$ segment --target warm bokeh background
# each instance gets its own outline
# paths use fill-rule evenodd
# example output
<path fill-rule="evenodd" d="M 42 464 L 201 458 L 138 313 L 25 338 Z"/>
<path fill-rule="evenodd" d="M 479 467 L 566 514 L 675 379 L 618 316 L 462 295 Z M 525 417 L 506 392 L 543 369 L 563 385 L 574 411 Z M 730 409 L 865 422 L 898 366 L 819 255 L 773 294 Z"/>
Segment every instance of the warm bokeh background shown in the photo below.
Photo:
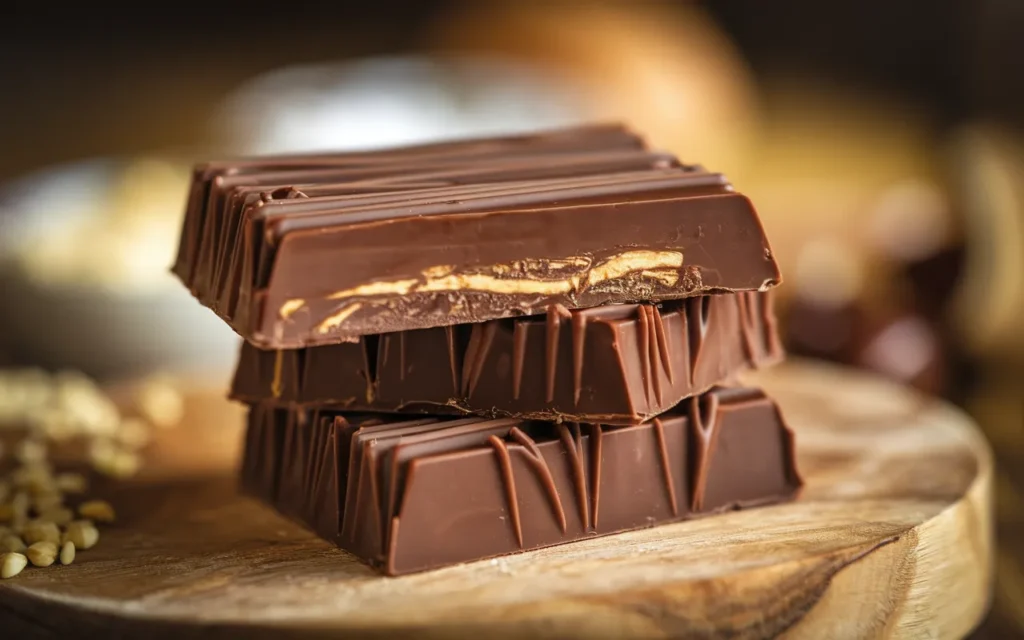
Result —
<path fill-rule="evenodd" d="M 4 10 L 4 35 L 0 42 L 0 287 L 0 364 L 77 368 L 102 378 L 120 379 L 151 370 L 194 371 L 226 377 L 235 356 L 235 337 L 166 273 L 177 238 L 189 162 L 210 155 L 380 146 L 454 136 L 547 127 L 583 120 L 623 119 L 681 157 L 725 172 L 758 204 L 786 274 L 781 311 L 790 351 L 864 367 L 953 400 L 978 417 L 1001 461 L 998 489 L 1001 545 L 995 609 L 978 637 L 1024 635 L 1024 181 L 1024 3 L 1014 0 L 868 0 L 825 4 L 810 0 L 674 2 L 430 2 L 305 3 L 237 8 L 212 3 L 136 4 L 114 12 L 92 5 L 19 4 Z"/>

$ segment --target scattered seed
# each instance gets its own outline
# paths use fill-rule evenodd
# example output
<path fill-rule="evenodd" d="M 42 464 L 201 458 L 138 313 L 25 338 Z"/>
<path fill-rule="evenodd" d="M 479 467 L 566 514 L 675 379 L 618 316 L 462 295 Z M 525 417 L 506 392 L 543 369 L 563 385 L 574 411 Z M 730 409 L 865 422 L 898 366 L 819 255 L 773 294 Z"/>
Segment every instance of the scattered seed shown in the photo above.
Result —
<path fill-rule="evenodd" d="M 69 565 L 74 561 L 76 553 L 76 548 L 73 542 L 69 541 L 65 541 L 61 548 L 59 556 L 60 563 L 63 565 Z"/>
<path fill-rule="evenodd" d="M 20 492 L 15 494 L 11 502 L 12 514 L 10 520 L 17 526 L 22 526 L 27 518 L 30 501 L 28 493 Z"/>
<path fill-rule="evenodd" d="M 90 520 L 100 522 L 113 522 L 115 519 L 115 513 L 112 505 L 108 502 L 101 500 L 91 500 L 83 503 L 78 507 L 78 512 L 81 517 Z"/>
<path fill-rule="evenodd" d="M 70 439 L 80 433 L 80 427 L 68 412 L 58 407 L 43 407 L 31 413 L 28 421 L 40 432 L 54 442 L 62 442 Z"/>
<path fill-rule="evenodd" d="M 12 533 L 0 537 L 0 552 L 13 552 L 18 553 L 23 552 L 27 547 L 20 537 Z"/>
<path fill-rule="evenodd" d="M 38 542 L 29 546 L 25 554 L 30 562 L 35 566 L 40 567 L 46 567 L 52 565 L 56 559 L 58 552 L 56 544 L 51 542 Z"/>
<path fill-rule="evenodd" d="M 40 370 L 0 370 L 0 428 L 11 425 L 18 429 L 27 428 L 27 435 L 0 444 L 0 460 L 7 452 L 13 463 L 0 474 L 0 545 L 5 577 L 19 573 L 28 561 L 44 567 L 59 558 L 64 565 L 73 562 L 77 551 L 90 548 L 98 542 L 99 532 L 94 522 L 113 522 L 116 516 L 112 505 L 102 500 L 86 501 L 77 510 L 66 504 L 66 494 L 85 494 L 89 487 L 88 477 L 80 473 L 56 473 L 48 460 L 53 443 L 75 438 L 83 438 L 89 460 L 95 470 L 119 479 L 138 473 L 142 459 L 138 452 L 150 441 L 152 426 L 169 427 L 181 422 L 184 411 L 183 396 L 167 378 L 155 377 L 145 382 L 136 393 L 133 416 L 123 418 L 117 406 L 93 379 L 76 372 L 65 372 L 52 375 Z"/>
<path fill-rule="evenodd" d="M 106 396 L 93 380 L 77 372 L 66 372 L 56 375 L 58 404 L 79 424 L 86 433 L 94 435 L 109 435 L 115 432 L 120 421 L 120 415 L 116 406 L 110 398 Z"/>
<path fill-rule="evenodd" d="M 65 472 L 57 475 L 54 480 L 56 488 L 63 492 L 75 494 L 84 493 L 88 485 L 86 477 L 81 473 Z"/>
<path fill-rule="evenodd" d="M 33 496 L 33 506 L 37 513 L 48 511 L 55 509 L 60 508 L 64 505 L 64 497 L 59 491 L 49 491 L 44 493 L 40 493 Z"/>
<path fill-rule="evenodd" d="M 73 543 L 76 549 L 86 550 L 91 548 L 98 542 L 99 532 L 93 523 L 87 520 L 72 521 L 68 526 L 62 540 L 64 543 L 69 542 Z"/>
<path fill-rule="evenodd" d="M 40 518 L 53 522 L 56 526 L 65 526 L 74 520 L 74 514 L 72 510 L 66 507 L 60 506 L 40 512 Z"/>
<path fill-rule="evenodd" d="M 47 447 L 43 441 L 35 439 L 25 439 L 20 442 L 16 448 L 15 453 L 16 458 L 23 464 L 28 464 L 37 463 L 45 460 L 47 453 Z"/>
<path fill-rule="evenodd" d="M 137 418 L 126 418 L 121 423 L 115 436 L 116 440 L 123 446 L 131 450 L 135 450 L 143 447 L 150 441 L 150 428 L 145 422 Z"/>
<path fill-rule="evenodd" d="M 105 475 L 119 479 L 123 479 L 135 475 L 141 465 L 141 458 L 132 451 L 121 448 L 117 445 L 108 442 L 103 444 L 98 443 L 91 451 L 91 455 L 93 467 L 96 471 Z"/>
<path fill-rule="evenodd" d="M 31 545 L 38 542 L 50 542 L 54 544 L 59 544 L 61 537 L 61 533 L 59 528 L 53 521 L 34 520 L 25 525 L 22 532 L 22 537 L 27 544 Z"/>
<path fill-rule="evenodd" d="M 11 479 L 18 488 L 33 494 L 44 493 L 48 493 L 54 490 L 51 470 L 45 462 L 37 461 L 18 468 L 11 475 Z"/>
<path fill-rule="evenodd" d="M 19 574 L 28 564 L 28 558 L 20 553 L 6 553 L 0 561 L 0 578 L 5 579 L 13 577 Z"/>
<path fill-rule="evenodd" d="M 154 377 L 142 385 L 136 396 L 136 405 L 141 415 L 155 426 L 162 428 L 172 427 L 180 423 L 184 414 L 184 402 L 181 393 L 173 384 L 160 377 Z"/>

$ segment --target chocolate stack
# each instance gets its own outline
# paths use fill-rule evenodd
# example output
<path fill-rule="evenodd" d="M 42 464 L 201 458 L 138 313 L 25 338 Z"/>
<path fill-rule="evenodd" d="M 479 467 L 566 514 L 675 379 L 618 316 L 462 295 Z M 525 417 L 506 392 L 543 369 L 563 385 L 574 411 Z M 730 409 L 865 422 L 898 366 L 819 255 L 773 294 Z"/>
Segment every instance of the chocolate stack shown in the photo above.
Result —
<path fill-rule="evenodd" d="M 274 157 L 200 165 L 195 170 L 175 272 L 197 297 L 246 338 L 230 395 L 250 406 L 242 476 L 243 489 L 392 576 L 792 498 L 800 488 L 791 435 L 773 401 L 758 389 L 726 386 L 740 371 L 772 364 L 782 357 L 770 296 L 781 277 L 753 206 L 721 176 L 647 149 L 639 137 L 618 125 L 591 127 L 362 153 Z"/>

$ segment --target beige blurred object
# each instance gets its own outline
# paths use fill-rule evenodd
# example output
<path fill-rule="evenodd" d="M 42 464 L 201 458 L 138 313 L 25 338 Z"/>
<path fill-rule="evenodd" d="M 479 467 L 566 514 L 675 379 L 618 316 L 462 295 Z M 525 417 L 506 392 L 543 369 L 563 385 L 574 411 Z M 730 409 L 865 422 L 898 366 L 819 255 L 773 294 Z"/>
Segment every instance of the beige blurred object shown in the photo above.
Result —
<path fill-rule="evenodd" d="M 190 177 L 190 165 L 165 159 L 144 157 L 126 163 L 119 171 L 106 192 L 80 202 L 83 213 L 67 221 L 58 232 L 30 234 L 14 249 L 15 258 L 25 275 L 35 282 L 50 285 L 89 285 L 117 291 L 150 290 L 169 286 L 167 270 L 173 260 L 174 240 L 179 231 L 181 212 Z"/>
<path fill-rule="evenodd" d="M 764 125 L 752 158 L 753 170 L 738 186 L 753 199 L 771 236 L 774 251 L 794 287 L 784 287 L 779 291 L 784 298 L 794 294 L 801 284 L 792 281 L 795 266 L 817 260 L 820 242 L 843 246 L 844 262 L 858 264 L 858 295 L 870 299 L 890 295 L 892 258 L 916 258 L 957 239 L 959 231 L 942 180 L 939 139 L 927 113 L 889 99 L 830 85 L 820 80 L 803 80 L 780 75 L 766 82 Z M 820 261 L 827 269 L 835 260 Z"/>
<path fill-rule="evenodd" d="M 965 270 L 954 308 L 956 326 L 967 346 L 977 354 L 993 360 L 1019 362 L 1024 360 L 1024 137 L 991 124 L 978 123 L 965 127 L 953 136 L 950 147 L 951 170 L 959 196 L 965 209 L 965 235 L 967 246 Z"/>
<path fill-rule="evenodd" d="M 176 248 L 190 176 L 190 164 L 171 157 L 152 156 L 132 158 L 101 158 L 49 169 L 0 187 L 0 282 L 8 304 L 0 318 L 0 351 L 16 352 L 23 360 L 48 367 L 78 369 L 97 376 L 116 377 L 159 370 L 229 370 L 237 351 L 237 338 L 214 315 L 199 306 L 169 272 Z"/>
<path fill-rule="evenodd" d="M 698 162 L 740 180 L 747 165 L 749 147 L 756 131 L 758 115 L 755 91 L 750 73 L 737 50 L 707 14 L 698 7 L 685 4 L 636 3 L 546 3 L 494 2 L 466 4 L 439 19 L 433 34 L 434 47 L 442 52 L 507 57 L 526 61 L 581 86 L 590 119 L 623 120 L 643 132 L 660 147 L 676 153 L 688 162 Z"/>

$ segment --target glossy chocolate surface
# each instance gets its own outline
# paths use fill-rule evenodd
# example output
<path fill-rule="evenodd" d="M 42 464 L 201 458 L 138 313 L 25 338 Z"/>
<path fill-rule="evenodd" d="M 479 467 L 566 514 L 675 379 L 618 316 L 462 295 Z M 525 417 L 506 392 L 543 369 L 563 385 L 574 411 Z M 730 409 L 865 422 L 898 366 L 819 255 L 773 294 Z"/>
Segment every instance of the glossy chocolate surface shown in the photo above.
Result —
<path fill-rule="evenodd" d="M 567 422 L 557 423 L 507 418 L 413 419 L 302 408 L 282 409 L 258 404 L 251 409 L 242 472 L 243 488 L 389 575 L 409 573 L 739 508 L 744 508 L 793 499 L 802 484 L 795 467 L 793 436 L 774 403 L 757 388 L 718 388 L 687 400 L 655 420 L 622 427 Z"/>
<path fill-rule="evenodd" d="M 232 398 L 248 403 L 331 405 L 350 410 L 397 411 L 409 413 L 469 413 L 477 415 L 631 424 L 661 414 L 686 397 L 703 392 L 747 369 L 771 365 L 782 358 L 770 293 L 744 292 L 694 297 L 658 305 L 625 304 L 570 311 L 553 306 L 546 315 L 362 337 L 359 342 L 291 350 L 262 350 L 245 342 L 231 389 Z"/>
<path fill-rule="evenodd" d="M 263 348 L 295 348 L 357 340 L 359 336 L 539 314 L 555 304 L 572 310 L 612 303 L 671 300 L 710 292 L 765 290 L 781 281 L 779 272 L 753 206 L 721 176 L 644 149 L 640 138 L 619 127 L 590 127 L 524 137 L 472 141 L 373 153 L 277 158 L 205 165 L 196 169 L 175 272 L 194 294 L 248 340 Z"/>

